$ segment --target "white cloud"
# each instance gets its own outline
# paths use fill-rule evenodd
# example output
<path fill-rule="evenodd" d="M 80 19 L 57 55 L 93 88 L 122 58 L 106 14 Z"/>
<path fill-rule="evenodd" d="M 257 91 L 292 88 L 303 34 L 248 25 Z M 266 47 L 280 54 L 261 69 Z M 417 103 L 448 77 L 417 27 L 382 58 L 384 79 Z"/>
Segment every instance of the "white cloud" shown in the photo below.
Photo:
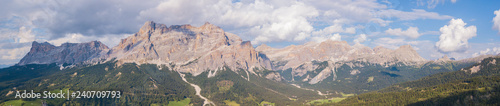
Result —
<path fill-rule="evenodd" d="M 465 27 L 466 25 L 467 24 L 462 21 L 462 19 L 453 19 L 449 21 L 449 24 L 442 27 L 440 29 L 441 34 L 439 38 L 440 40 L 435 45 L 440 52 L 461 52 L 465 51 L 468 47 L 468 39 L 469 39 L 476 36 L 476 31 L 477 31 L 476 27 L 472 25 L 472 26 Z"/>
<path fill-rule="evenodd" d="M 298 3 L 292 5 L 288 7 L 283 7 L 275 10 L 271 13 L 269 17 L 273 17 L 269 22 L 262 25 L 256 26 L 250 29 L 251 34 L 261 37 L 266 37 L 271 39 L 271 41 L 303 41 L 310 36 L 310 33 L 314 30 L 313 27 L 307 19 L 308 18 L 317 16 L 318 14 L 317 10 L 314 7 L 308 6 L 302 3 Z M 263 42 L 270 42 L 269 40 L 263 41 L 256 39 L 252 41 L 256 44 Z"/>
<path fill-rule="evenodd" d="M 446 0 L 417 0 L 417 5 L 422 6 L 426 4 L 428 5 L 426 6 L 430 9 L 434 8 L 439 4 L 444 4 Z M 456 0 L 449 0 L 453 3 L 455 3 L 458 1 Z"/>
<path fill-rule="evenodd" d="M 385 33 L 391 35 L 402 36 L 414 39 L 417 38 L 422 35 L 422 33 L 421 35 L 418 31 L 418 28 L 416 27 L 410 27 L 405 31 L 404 31 L 400 28 L 393 29 L 389 28 L 389 29 L 385 31 Z"/>
<path fill-rule="evenodd" d="M 100 41 L 110 48 L 113 47 L 119 43 L 121 38 L 122 39 L 125 38 L 133 34 L 129 34 L 111 35 L 101 37 L 95 36 L 85 36 L 79 33 L 69 33 L 71 34 L 66 34 L 64 37 L 52 40 L 47 41 L 55 46 L 59 46 L 64 43 L 81 43 L 85 42 L 94 41 L 95 40 Z"/>
<path fill-rule="evenodd" d="M 408 20 L 425 19 L 437 19 L 441 20 L 454 18 L 451 16 L 445 15 L 441 15 L 435 12 L 427 12 L 426 10 L 420 9 L 412 9 L 412 12 L 401 11 L 399 10 L 390 9 L 386 10 L 382 10 L 377 14 L 383 17 L 395 17 L 401 20 Z"/>
<path fill-rule="evenodd" d="M 383 38 L 379 38 L 373 41 L 372 43 L 378 46 L 380 46 L 392 49 L 396 49 L 403 45 L 416 45 L 421 44 L 422 41 L 406 41 L 405 39 L 401 38 L 395 38 L 397 39 L 385 37 Z"/>
<path fill-rule="evenodd" d="M 22 57 L 28 53 L 31 47 L 29 46 L 26 46 L 18 48 L 4 49 L 0 49 L 0 54 L 1 58 L 0 63 L 2 65 L 8 65 L 17 63 Z"/>
<path fill-rule="evenodd" d="M 32 33 L 32 30 L 27 28 L 23 26 L 19 28 L 19 30 L 18 34 L 17 34 L 19 38 L 16 42 L 21 43 L 31 42 L 34 41 L 36 36 Z"/>
<path fill-rule="evenodd" d="M 1 59 L 7 59 L 9 60 L 21 58 L 28 52 L 30 48 L 29 46 L 27 46 L 20 48 L 6 49 L 2 49 L 0 50 L 1 52 Z"/>
<path fill-rule="evenodd" d="M 249 33 L 247 35 L 256 36 L 253 40 L 253 44 L 258 44 L 263 42 L 282 41 L 301 41 L 306 40 L 314 29 L 308 19 L 319 15 L 318 11 L 313 7 L 305 4 L 301 2 L 293 1 L 282 2 L 282 4 L 270 2 L 266 2 L 258 0 L 248 3 L 236 2 L 238 3 L 233 3 L 229 0 L 222 0 L 224 1 L 215 0 L 201 1 L 203 2 L 195 1 L 184 0 L 180 1 L 169 1 L 163 2 L 154 8 L 142 11 L 141 12 L 139 18 L 152 18 L 169 24 L 202 23 L 209 21 L 217 25 L 226 26 L 232 26 L 242 28 L 246 28 Z M 166 14 L 178 14 L 176 15 L 164 15 Z M 159 13 L 166 13 L 164 14 L 157 14 Z"/>
<path fill-rule="evenodd" d="M 338 33 L 335 34 L 326 36 L 315 36 L 311 38 L 312 41 L 321 42 L 328 40 L 337 41 L 341 41 L 341 35 Z"/>
<path fill-rule="evenodd" d="M 494 10 L 495 17 L 493 19 L 493 23 L 494 23 L 493 27 L 494 29 L 499 31 L 500 34 L 500 9 L 495 11 Z"/>
<path fill-rule="evenodd" d="M 500 47 L 496 47 L 492 48 L 488 48 L 485 50 L 480 51 L 473 54 L 472 56 L 475 57 L 477 56 L 490 54 L 495 55 L 500 54 Z"/>
<path fill-rule="evenodd" d="M 316 31 L 312 32 L 313 35 L 326 35 L 334 33 L 345 33 L 352 34 L 356 33 L 356 29 L 353 27 L 343 28 L 342 25 L 338 24 L 336 24 L 326 27 L 323 29 Z"/>
<path fill-rule="evenodd" d="M 367 36 L 365 34 L 362 34 L 358 35 L 358 37 L 352 41 L 355 42 L 357 44 L 365 42 L 367 40 Z"/>
<path fill-rule="evenodd" d="M 432 12 L 428 12 L 424 10 L 415 9 L 408 12 L 390 9 L 385 5 L 373 0 L 352 0 L 336 1 L 324 0 L 302 1 L 285 1 L 273 0 L 269 1 L 253 0 L 237 2 L 232 2 L 229 0 L 218 0 L 196 1 L 184 0 L 182 1 L 168 1 L 162 2 L 158 5 L 140 12 L 139 19 L 155 20 L 159 20 L 158 22 L 169 24 L 183 24 L 187 23 L 194 24 L 201 24 L 207 21 L 223 27 L 228 31 L 235 30 L 237 34 L 248 37 L 256 44 L 267 42 L 279 42 L 283 41 L 292 42 L 298 42 L 308 40 L 312 37 L 319 36 L 325 36 L 337 33 L 343 33 L 352 34 L 356 33 L 356 29 L 353 27 L 344 28 L 345 25 L 350 25 L 358 23 L 376 23 L 382 26 L 386 26 L 393 21 L 383 19 L 386 18 L 396 18 L 402 20 L 429 19 L 449 19 L 453 17 Z M 321 29 L 315 29 L 311 23 L 325 23 L 328 27 Z"/>

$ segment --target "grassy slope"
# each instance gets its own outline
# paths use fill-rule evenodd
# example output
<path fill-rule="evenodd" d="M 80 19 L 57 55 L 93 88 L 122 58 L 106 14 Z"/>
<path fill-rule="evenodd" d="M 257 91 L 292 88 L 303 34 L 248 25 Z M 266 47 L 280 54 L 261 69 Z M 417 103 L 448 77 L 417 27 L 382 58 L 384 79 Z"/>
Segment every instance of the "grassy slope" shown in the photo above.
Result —
<path fill-rule="evenodd" d="M 216 76 L 210 78 L 206 77 L 208 72 L 205 72 L 195 77 L 188 75 L 187 79 L 192 82 L 198 85 L 202 88 L 202 94 L 219 105 L 225 104 L 222 102 L 226 100 L 234 101 L 239 104 L 252 105 L 259 105 L 262 101 L 266 101 L 274 103 L 277 105 L 301 105 L 307 100 L 322 98 L 317 93 L 310 91 L 297 88 L 287 84 L 277 82 L 253 75 L 252 73 L 250 76 L 250 82 L 245 79 L 247 77 L 245 72 L 241 70 L 237 73 L 228 69 L 225 70 L 218 71 Z M 228 80 L 234 82 L 234 84 L 228 91 L 222 92 L 219 90 L 215 83 L 223 80 Z M 297 100 L 293 100 L 293 96 L 297 96 Z"/>
<path fill-rule="evenodd" d="M 459 63 L 455 62 L 441 63 L 435 63 L 431 62 L 418 66 L 407 66 L 401 63 L 386 67 L 377 64 L 373 64 L 362 62 L 353 62 L 353 64 L 358 64 L 363 66 L 361 67 L 356 66 L 352 67 L 346 64 L 336 67 L 336 72 L 337 78 L 334 79 L 333 75 L 326 78 L 322 81 L 316 84 L 309 84 L 306 82 L 301 82 L 307 75 L 314 76 L 326 67 L 324 67 L 325 62 L 316 62 L 319 66 L 318 68 L 312 71 L 307 72 L 305 76 L 295 76 L 295 81 L 290 81 L 292 80 L 291 69 L 279 71 L 282 76 L 284 77 L 287 82 L 296 84 L 302 87 L 307 88 L 319 90 L 323 92 L 329 91 L 330 92 L 339 92 L 359 94 L 382 89 L 395 84 L 407 81 L 417 80 L 418 79 L 430 75 L 442 72 L 448 72 L 462 68 L 472 65 L 472 63 Z M 352 70 L 358 70 L 361 72 L 354 75 L 350 75 Z M 334 94 L 333 96 L 342 97 L 338 94 Z"/>
<path fill-rule="evenodd" d="M 480 71 L 472 74 L 470 72 L 462 71 L 446 72 L 433 75 L 414 81 L 407 82 L 395 85 L 376 92 L 371 92 L 348 98 L 335 104 L 326 104 L 329 105 L 472 105 L 470 104 L 479 105 L 498 105 L 500 94 L 499 95 L 500 87 L 500 64 L 490 64 L 491 60 L 500 61 L 500 58 L 485 58 L 482 62 L 464 69 L 467 70 L 474 66 L 477 66 L 481 65 Z"/>

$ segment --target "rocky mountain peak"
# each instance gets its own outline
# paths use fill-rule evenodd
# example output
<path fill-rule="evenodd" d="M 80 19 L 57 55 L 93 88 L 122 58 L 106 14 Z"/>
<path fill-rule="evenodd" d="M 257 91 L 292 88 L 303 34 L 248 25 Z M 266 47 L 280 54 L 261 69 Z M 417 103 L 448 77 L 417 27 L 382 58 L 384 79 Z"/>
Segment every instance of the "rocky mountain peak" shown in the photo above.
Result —
<path fill-rule="evenodd" d="M 401 46 L 392 53 L 397 60 L 405 62 L 422 62 L 427 61 L 427 60 L 423 58 L 409 45 L 405 45 Z"/>
<path fill-rule="evenodd" d="M 440 58 L 437 60 L 435 61 L 438 62 L 442 62 L 453 61 L 446 55 L 444 55 L 444 56 Z"/>
<path fill-rule="evenodd" d="M 410 45 L 404 45 L 400 46 L 397 50 L 396 48 L 396 51 L 406 52 L 414 54 L 418 54 L 417 55 L 419 54 L 415 52 L 417 51 Z"/>
<path fill-rule="evenodd" d="M 46 42 L 42 43 L 38 43 L 37 41 L 33 41 L 32 43 L 32 47 L 30 51 L 31 52 L 44 52 L 49 51 L 55 48 L 55 46 L 50 44 L 51 43 Z"/>
<path fill-rule="evenodd" d="M 208 22 L 207 21 L 204 25 L 200 26 L 200 28 L 208 30 L 216 30 L 221 29 L 221 28 L 215 25 Z"/>
<path fill-rule="evenodd" d="M 233 34 L 225 32 L 219 27 L 209 23 L 207 23 L 199 27 L 195 27 L 190 25 L 172 25 L 169 27 L 165 27 L 165 25 L 156 23 L 150 21 L 145 23 L 145 25 L 134 36 L 130 36 L 122 40 L 119 45 L 113 48 L 109 54 L 105 57 L 109 60 L 116 58 L 121 63 L 129 63 L 131 62 L 140 64 L 144 63 L 165 64 L 176 64 L 176 67 L 170 67 L 177 71 L 186 72 L 190 72 L 196 75 L 207 70 L 212 70 L 223 69 L 222 67 L 227 66 L 232 69 L 246 69 L 251 70 L 254 68 L 266 68 L 271 69 L 269 60 L 263 59 L 254 49 L 249 41 L 243 41 L 237 36 Z"/>
<path fill-rule="evenodd" d="M 259 51 L 266 51 L 272 49 L 273 49 L 273 48 L 265 44 L 261 44 L 260 46 L 256 47 L 256 50 Z"/>
<path fill-rule="evenodd" d="M 347 45 L 349 44 L 345 41 L 334 41 L 330 39 L 328 39 L 320 43 L 323 44 L 338 44 Z"/>
<path fill-rule="evenodd" d="M 312 61 L 326 61 L 331 62 L 337 64 L 347 63 L 355 61 L 361 61 L 383 65 L 391 65 L 397 63 L 413 64 L 417 64 L 427 61 L 419 55 L 410 45 L 406 45 L 402 46 L 395 50 L 388 49 L 380 46 L 378 46 L 372 49 L 363 45 L 359 44 L 351 46 L 345 41 L 337 41 L 327 40 L 319 43 L 315 42 L 310 42 L 303 45 L 291 46 L 286 47 L 281 49 L 270 49 L 264 45 L 259 46 L 257 50 L 265 54 L 277 65 L 274 69 L 280 69 L 285 70 L 291 68 L 293 72 L 297 73 L 297 75 L 305 74 L 308 71 L 314 70 L 318 66 L 314 65 Z"/>
<path fill-rule="evenodd" d="M 417 50 L 415 50 L 409 45 L 403 45 L 401 46 L 394 51 L 397 52 L 402 52 L 412 54 L 416 54 L 417 55 L 419 54 L 415 51 Z"/>
<path fill-rule="evenodd" d="M 156 31 L 157 30 L 163 31 L 164 30 L 167 28 L 166 25 L 162 24 L 158 24 L 152 21 L 147 21 L 140 29 L 138 33 L 140 34 L 149 33 L 147 32 L 151 33 Z"/>
<path fill-rule="evenodd" d="M 247 47 L 252 47 L 252 45 L 250 41 L 243 41 L 241 44 L 242 46 Z"/>
<path fill-rule="evenodd" d="M 93 41 L 85 43 L 65 43 L 60 46 L 55 46 L 47 42 L 41 43 L 34 41 L 31 49 L 20 61 L 17 65 L 36 64 L 49 64 L 54 63 L 65 64 L 63 63 L 72 64 L 78 64 L 78 63 L 94 61 L 106 53 L 110 49 L 105 45 L 98 41 Z"/>
<path fill-rule="evenodd" d="M 400 49 L 413 49 L 411 45 L 403 45 L 398 48 Z"/>

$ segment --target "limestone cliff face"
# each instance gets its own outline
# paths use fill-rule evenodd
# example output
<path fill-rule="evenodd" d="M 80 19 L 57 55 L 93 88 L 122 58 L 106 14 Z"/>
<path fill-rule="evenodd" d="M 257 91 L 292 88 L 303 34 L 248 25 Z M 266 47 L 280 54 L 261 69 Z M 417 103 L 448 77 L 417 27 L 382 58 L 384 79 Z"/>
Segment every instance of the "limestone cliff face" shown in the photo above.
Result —
<path fill-rule="evenodd" d="M 225 65 L 233 70 L 241 69 L 253 71 L 254 68 L 264 69 L 263 68 L 271 69 L 271 64 L 269 60 L 257 52 L 256 52 L 249 41 L 243 41 L 237 36 L 233 34 L 225 32 L 220 28 L 210 23 L 206 23 L 200 27 L 196 27 L 189 25 L 173 25 L 168 27 L 164 24 L 160 24 L 150 21 L 145 23 L 143 27 L 136 34 L 124 39 L 105 56 L 108 60 L 115 58 L 121 63 L 128 63 L 132 62 L 141 64 L 144 63 L 167 64 L 175 64 L 174 70 L 182 72 L 189 72 L 196 75 L 204 71 L 222 69 Z"/>
<path fill-rule="evenodd" d="M 81 62 L 99 61 L 97 59 L 106 53 L 110 49 L 105 45 L 98 41 L 93 41 L 85 43 L 65 43 L 60 46 L 56 46 L 52 45 L 47 42 L 41 43 L 34 41 L 31 49 L 20 61 L 17 65 L 36 64 L 46 64 L 57 63 L 62 64 L 66 63 L 71 64 L 83 63 Z"/>
<path fill-rule="evenodd" d="M 376 47 L 372 49 L 363 45 L 358 44 L 351 46 L 345 41 L 336 41 L 328 40 L 319 43 L 315 42 L 309 42 L 303 45 L 294 45 L 290 46 L 280 49 L 273 48 L 266 45 L 262 45 L 256 48 L 256 50 L 266 55 L 272 60 L 274 65 L 274 69 L 283 70 L 291 68 L 292 70 L 292 74 L 296 76 L 301 76 L 307 73 L 307 71 L 311 71 L 319 67 L 318 65 L 314 65 L 312 61 L 329 61 L 329 68 L 324 70 L 324 72 L 329 72 L 322 77 L 314 78 L 320 80 L 311 80 L 309 83 L 313 84 L 319 82 L 324 77 L 326 78 L 332 71 L 334 76 L 335 74 L 334 68 L 343 64 L 346 64 L 352 66 L 358 65 L 353 63 L 348 63 L 354 61 L 359 61 L 366 62 L 383 65 L 392 65 L 396 63 L 413 64 L 418 64 L 428 61 L 420 56 L 412 47 L 408 45 L 402 46 L 395 50 L 393 50 L 381 47 Z"/>
<path fill-rule="evenodd" d="M 280 61 L 287 64 L 280 64 L 283 66 L 277 66 L 276 69 L 281 69 L 294 68 L 311 61 L 329 61 L 338 62 L 357 61 L 361 61 L 375 63 L 383 65 L 388 64 L 393 64 L 397 62 L 407 63 L 408 64 L 425 62 L 427 60 L 421 57 L 411 46 L 407 45 L 402 46 L 396 50 L 392 50 L 378 46 L 373 49 L 362 45 L 354 45 L 352 46 L 348 45 L 346 41 L 334 41 L 328 40 L 320 43 L 310 42 L 303 45 L 294 45 L 290 46 L 280 49 L 273 48 L 266 45 L 262 45 L 256 48 L 256 50 L 265 54 L 273 61 Z"/>

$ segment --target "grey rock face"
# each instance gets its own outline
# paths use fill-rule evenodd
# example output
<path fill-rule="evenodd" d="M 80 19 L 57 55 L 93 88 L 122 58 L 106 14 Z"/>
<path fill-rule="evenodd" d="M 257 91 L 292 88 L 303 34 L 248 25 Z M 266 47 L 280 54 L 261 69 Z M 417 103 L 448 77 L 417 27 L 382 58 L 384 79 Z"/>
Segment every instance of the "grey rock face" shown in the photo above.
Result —
<path fill-rule="evenodd" d="M 314 84 L 324 79 L 332 74 L 335 76 L 335 67 L 341 66 L 342 64 L 346 64 L 352 67 L 355 66 L 363 66 L 360 64 L 354 64 L 353 61 L 359 61 L 383 65 L 392 65 L 398 63 L 402 63 L 410 65 L 418 64 L 427 62 L 427 60 L 421 57 L 411 46 L 407 45 L 402 46 L 395 50 L 393 50 L 381 47 L 376 47 L 372 49 L 363 45 L 358 44 L 351 46 L 345 41 L 337 41 L 327 40 L 319 43 L 315 42 L 309 42 L 303 45 L 294 45 L 279 49 L 270 47 L 266 45 L 262 45 L 256 48 L 256 50 L 268 56 L 274 65 L 273 69 L 281 70 L 292 69 L 292 75 L 297 76 L 304 76 L 308 71 L 312 71 L 319 67 L 312 62 L 314 61 L 328 61 L 328 68 L 322 71 L 319 76 L 310 76 L 314 78 L 308 83 Z"/>
<path fill-rule="evenodd" d="M 163 24 L 158 24 L 151 21 L 145 23 L 143 27 L 135 34 L 122 40 L 117 46 L 113 48 L 105 58 L 110 59 L 116 58 L 120 64 L 123 63 L 136 63 L 141 64 L 145 63 L 160 64 L 175 64 L 174 70 L 182 72 L 189 72 L 195 75 L 208 70 L 215 70 L 224 68 L 226 66 L 233 70 L 243 69 L 252 72 L 254 68 L 264 69 L 262 68 L 271 69 L 271 64 L 269 60 L 257 52 L 256 52 L 249 41 L 243 41 L 237 36 L 233 34 L 225 32 L 220 28 L 212 24 L 207 23 L 199 27 L 195 27 L 190 25 L 173 25 L 169 27 Z"/>
<path fill-rule="evenodd" d="M 65 64 L 63 63 L 73 64 L 91 61 L 100 57 L 110 49 L 102 43 L 98 41 L 93 41 L 85 43 L 65 43 L 60 46 L 56 46 L 52 45 L 47 42 L 41 43 L 34 41 L 31 49 L 20 61 L 17 65 L 36 64 L 49 64 L 54 63 Z"/>
<path fill-rule="evenodd" d="M 379 64 L 384 65 L 390 65 L 399 62 L 410 64 L 426 62 L 427 60 L 421 57 L 412 47 L 408 45 L 402 46 L 395 50 L 391 50 L 386 48 L 380 47 L 375 47 L 374 49 L 361 45 L 356 45 L 352 46 L 348 45 L 346 41 L 334 41 L 328 40 L 320 43 L 310 42 L 303 45 L 294 45 L 290 46 L 280 49 L 272 48 L 266 45 L 262 45 L 256 48 L 256 50 L 265 54 L 273 61 L 277 63 L 286 63 L 277 66 L 276 69 L 281 69 L 296 68 L 299 66 L 310 63 L 312 61 L 331 61 L 335 63 L 353 61 L 361 61 Z M 314 65 L 310 67 L 314 69 Z"/>

